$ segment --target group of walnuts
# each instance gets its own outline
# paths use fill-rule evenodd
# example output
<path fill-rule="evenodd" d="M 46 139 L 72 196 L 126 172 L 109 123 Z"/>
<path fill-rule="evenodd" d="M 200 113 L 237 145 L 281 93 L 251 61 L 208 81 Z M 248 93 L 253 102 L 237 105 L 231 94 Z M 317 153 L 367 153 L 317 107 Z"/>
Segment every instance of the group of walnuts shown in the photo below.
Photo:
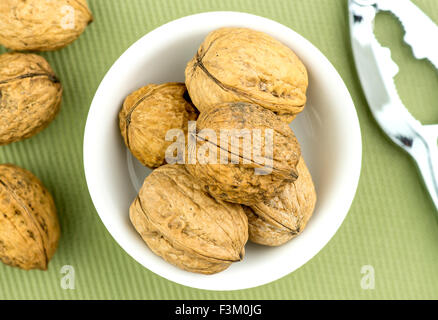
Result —
<path fill-rule="evenodd" d="M 16 51 L 50 51 L 63 48 L 75 40 L 93 19 L 86 0 L 0 0 L 0 44 L 13 51 L 0 55 L 0 146 L 28 138 L 43 130 L 55 117 L 60 109 L 63 87 L 48 62 L 41 56 L 31 53 L 20 53 Z M 53 198 L 38 178 L 28 171 L 13 164 L 0 164 L 0 260 L 6 264 L 24 269 L 47 269 L 48 263 L 56 250 L 60 234 L 60 228 Z"/>
<path fill-rule="evenodd" d="M 185 83 L 150 84 L 130 94 L 125 100 L 119 115 L 119 127 L 125 143 L 134 156 L 144 165 L 154 169 L 145 181 L 129 210 L 131 222 L 152 251 L 174 265 L 188 271 L 206 274 L 216 273 L 243 259 L 248 239 L 257 244 L 272 246 L 281 245 L 301 233 L 315 209 L 316 195 L 311 176 L 301 155 L 300 146 L 289 124 L 305 106 L 308 81 L 306 68 L 291 49 L 265 33 L 245 28 L 220 28 L 208 35 L 185 70 Z M 243 141 L 239 136 L 237 153 L 228 137 L 221 136 L 221 131 L 236 130 L 260 131 L 260 137 L 252 136 L 252 143 L 258 143 L 263 151 L 267 145 L 267 129 L 271 129 L 273 142 L 271 157 L 266 151 L 256 156 L 244 152 Z M 196 148 L 188 146 L 183 151 L 183 163 L 166 163 L 167 150 L 173 142 L 165 138 L 168 130 L 177 128 L 184 132 L 186 141 L 193 140 Z M 229 161 L 196 162 L 200 150 L 206 151 Z M 212 129 L 219 141 L 203 133 L 203 129 Z M 196 119 L 196 132 L 189 131 L 187 123 Z M 257 174 L 257 170 L 266 170 L 265 163 L 271 163 L 268 171 Z"/>
<path fill-rule="evenodd" d="M 156 168 L 147 178 L 130 208 L 131 221 L 151 250 L 169 262 L 188 271 L 210 274 L 225 270 L 231 263 L 243 259 L 247 239 L 262 245 L 275 246 L 283 244 L 297 235 L 304 229 L 315 208 L 316 196 L 311 176 L 301 155 L 300 147 L 288 123 L 304 108 L 308 81 L 305 67 L 291 49 L 264 33 L 244 28 L 222 28 L 210 33 L 187 66 L 185 83 L 150 84 L 127 96 L 119 115 L 120 130 L 126 144 L 136 158 L 147 167 Z M 60 234 L 60 228 L 53 199 L 48 191 L 31 172 L 11 164 L 0 164 L 0 260 L 7 264 L 25 269 L 45 269 L 56 249 Z M 44 57 L 30 53 L 10 52 L 0 55 L 0 146 L 31 137 L 46 127 L 59 112 L 63 87 Z M 0 0 L 0 44 L 14 51 L 44 51 L 60 49 L 74 41 L 93 19 L 85 0 Z M 231 141 L 218 141 L 202 134 L 203 129 L 212 129 L 219 138 L 221 130 L 259 130 L 260 136 L 252 139 L 266 151 L 268 138 L 266 128 L 273 132 L 272 158 L 266 153 L 248 155 L 240 142 L 236 154 Z M 164 138 L 170 129 L 181 129 L 187 140 L 192 139 L 197 148 L 187 148 L 183 154 L 185 164 L 166 164 L 166 151 L 172 143 Z M 208 150 L 228 160 L 237 158 L 238 162 L 191 162 L 186 159 L 197 159 L 197 150 Z M 196 120 L 196 132 L 188 131 L 188 122 Z M 268 172 L 257 174 L 257 170 L 266 170 L 265 163 L 271 163 Z"/>

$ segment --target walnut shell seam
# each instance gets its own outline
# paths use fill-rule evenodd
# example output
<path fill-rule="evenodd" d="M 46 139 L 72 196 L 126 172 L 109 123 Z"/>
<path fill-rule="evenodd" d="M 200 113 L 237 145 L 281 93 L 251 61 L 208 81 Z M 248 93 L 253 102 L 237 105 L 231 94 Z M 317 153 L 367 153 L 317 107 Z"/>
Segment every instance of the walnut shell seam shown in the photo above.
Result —
<path fill-rule="evenodd" d="M 239 259 L 224 259 L 213 257 L 208 256 L 199 252 L 198 252 L 192 248 L 188 247 L 181 243 L 177 240 L 173 239 L 169 239 L 168 237 L 165 237 L 167 241 L 168 241 L 175 244 L 180 247 L 185 249 L 194 254 L 202 256 L 209 259 L 226 262 L 237 262 L 242 260 L 243 258 L 242 252 L 239 253 Z M 144 218 L 148 220 L 151 225 L 161 233 L 161 235 L 165 234 L 165 232 L 155 223 L 150 218 L 146 213 L 146 212 L 142 203 L 141 199 L 137 196 L 135 200 L 139 205 L 142 211 Z"/>
<path fill-rule="evenodd" d="M 44 244 L 44 239 L 42 235 L 42 231 L 40 226 L 35 220 L 32 214 L 30 214 L 29 210 L 27 207 L 16 194 L 7 184 L 5 181 L 4 182 L 0 176 L 0 183 L 12 196 L 16 202 L 20 204 L 20 205 L 24 210 L 38 231 L 39 239 L 41 243 L 40 247 L 45 259 L 45 266 L 47 267 L 49 260 L 46 248 Z M 3 218 L 7 218 L 6 214 Z"/>

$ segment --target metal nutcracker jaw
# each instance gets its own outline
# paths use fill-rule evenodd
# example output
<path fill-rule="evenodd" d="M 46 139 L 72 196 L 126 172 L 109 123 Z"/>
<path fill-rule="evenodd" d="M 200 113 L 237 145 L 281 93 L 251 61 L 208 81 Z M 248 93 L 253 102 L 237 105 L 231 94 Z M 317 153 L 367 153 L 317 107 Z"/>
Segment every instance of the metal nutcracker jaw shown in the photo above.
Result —
<path fill-rule="evenodd" d="M 438 28 L 421 10 L 408 0 L 349 0 L 349 11 L 350 33 L 354 58 L 361 84 L 373 115 L 379 125 L 392 141 L 409 153 L 416 162 L 423 179 L 438 212 L 438 125 L 423 125 L 412 116 L 403 104 L 398 94 L 393 78 L 398 72 L 398 67 L 391 58 L 390 50 L 381 46 L 374 35 L 374 20 L 378 11 L 391 11 L 401 22 L 405 29 L 405 40 L 413 49 L 415 58 L 428 58 L 434 66 L 438 68 L 438 47 L 435 39 L 438 39 Z M 425 34 L 424 27 L 428 27 L 436 36 L 433 41 Z"/>

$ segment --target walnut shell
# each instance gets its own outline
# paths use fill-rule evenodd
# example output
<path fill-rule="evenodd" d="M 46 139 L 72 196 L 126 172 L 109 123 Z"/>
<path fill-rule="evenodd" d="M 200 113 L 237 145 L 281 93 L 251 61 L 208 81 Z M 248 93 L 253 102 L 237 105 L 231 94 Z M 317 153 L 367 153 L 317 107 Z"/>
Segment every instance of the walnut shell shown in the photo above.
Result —
<path fill-rule="evenodd" d="M 66 46 L 78 38 L 87 26 L 93 19 L 92 15 L 88 7 L 86 0 L 58 0 L 54 1 L 40 0 L 0 0 L 0 44 L 10 49 L 20 51 L 47 51 L 60 49 Z"/>
<path fill-rule="evenodd" d="M 308 81 L 306 68 L 292 50 L 277 40 L 262 32 L 244 28 L 221 28 L 210 33 L 201 45 L 195 56 L 188 64 L 185 71 L 187 88 L 194 103 L 202 113 L 218 103 L 243 101 L 258 104 L 274 112 L 285 122 L 291 122 L 304 107 L 306 100 L 306 92 Z"/>
<path fill-rule="evenodd" d="M 197 119 L 197 112 L 191 103 L 187 95 L 187 91 L 184 83 L 166 83 L 161 85 L 154 84 L 150 84 L 135 91 L 126 98 L 119 114 L 119 126 L 126 145 L 137 159 L 146 166 L 153 168 L 161 166 L 165 161 L 165 152 L 167 148 L 174 141 L 165 141 L 166 132 L 171 129 L 182 129 L 187 136 L 188 121 Z"/>
<path fill-rule="evenodd" d="M 2 115 L 0 118 L 0 145 L 6 144 L 28 138 L 43 130 L 55 117 L 59 111 L 62 97 L 62 85 L 54 73 L 47 61 L 42 57 L 34 54 L 10 53 L 0 54 L 0 108 Z"/>
<path fill-rule="evenodd" d="M 211 274 L 219 272 L 227 268 L 233 262 L 240 261 L 244 255 L 244 246 L 248 238 L 248 228 L 247 219 L 241 206 L 220 201 L 213 198 L 203 190 L 181 165 L 168 165 L 156 169 L 146 178 L 140 191 L 130 208 L 130 217 L 133 224 L 151 250 L 162 258 L 180 268 L 188 271 L 206 274 Z"/>
<path fill-rule="evenodd" d="M 197 123 L 197 135 L 196 150 L 189 148 L 189 158 L 195 159 L 194 153 L 198 155 L 196 163 L 186 165 L 187 169 L 196 179 L 200 180 L 211 195 L 220 200 L 249 205 L 270 199 L 281 192 L 283 187 L 297 178 L 296 166 L 299 160 L 301 153 L 299 145 L 291 128 L 283 122 L 272 112 L 257 105 L 246 103 L 225 103 L 220 104 L 201 113 Z M 243 146 L 244 138 L 238 140 L 238 150 L 233 152 L 233 141 L 227 137 L 223 143 L 220 135 L 227 130 L 247 130 L 252 134 L 251 142 L 249 149 L 252 155 L 246 156 Z M 216 163 L 200 163 L 199 158 L 199 151 L 205 146 L 209 146 L 214 150 Z M 266 149 L 266 137 L 267 129 L 271 130 L 272 136 L 272 165 L 267 162 L 269 155 L 264 153 Z M 211 129 L 216 133 L 217 143 L 209 139 L 212 137 L 201 137 L 203 129 Z M 260 158 L 254 157 L 257 140 L 260 144 L 262 153 Z M 237 155 L 239 163 L 233 163 L 232 158 Z M 261 132 L 258 139 L 255 135 L 256 131 Z M 228 163 L 221 162 L 224 158 Z"/>
<path fill-rule="evenodd" d="M 314 211 L 316 200 L 316 194 L 312 178 L 303 158 L 301 158 L 297 166 L 299 178 L 294 182 L 287 184 L 283 191 L 279 196 L 267 201 L 258 203 L 250 207 L 245 207 L 245 212 L 248 216 L 249 228 L 249 237 L 251 241 L 262 245 L 275 246 L 281 245 L 293 238 L 303 231 Z"/>
<path fill-rule="evenodd" d="M 1 164 L 0 170 L 0 260 L 6 264 L 24 269 L 39 269 L 46 270 L 49 262 L 55 252 L 60 235 L 60 230 L 56 210 L 52 196 L 42 184 L 31 172 L 11 164 Z"/>

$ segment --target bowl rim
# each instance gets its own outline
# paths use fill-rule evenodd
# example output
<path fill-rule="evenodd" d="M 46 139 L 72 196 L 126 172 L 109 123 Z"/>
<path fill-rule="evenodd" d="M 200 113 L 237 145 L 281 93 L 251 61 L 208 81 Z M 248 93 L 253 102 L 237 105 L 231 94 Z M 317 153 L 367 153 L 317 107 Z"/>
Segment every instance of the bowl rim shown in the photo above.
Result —
<path fill-rule="evenodd" d="M 88 114 L 84 132 L 83 153 L 84 170 L 89 193 L 96 211 L 105 227 L 119 246 L 130 256 L 141 265 L 159 276 L 176 283 L 199 289 L 228 291 L 252 288 L 267 284 L 280 279 L 300 268 L 319 253 L 336 233 L 348 213 L 357 190 L 361 171 L 362 159 L 362 142 L 359 119 L 351 96 L 343 80 L 335 68 L 319 49 L 308 40 L 290 28 L 271 19 L 249 13 L 233 11 L 209 11 L 185 16 L 166 23 L 145 34 L 120 55 L 107 72 L 100 83 L 92 100 Z M 351 155 L 350 170 L 353 174 L 350 179 L 351 183 L 343 195 L 342 216 L 327 234 L 324 239 L 318 243 L 311 254 L 306 257 L 292 269 L 277 275 L 267 280 L 254 281 L 246 285 L 226 285 L 219 287 L 212 287 L 207 284 L 194 285 L 188 281 L 182 281 L 176 276 L 167 274 L 144 264 L 129 247 L 127 243 L 119 239 L 119 235 L 114 231 L 108 218 L 104 213 L 98 194 L 99 190 L 93 189 L 91 181 L 93 181 L 93 168 L 89 158 L 93 147 L 88 138 L 92 132 L 90 116 L 94 109 L 98 107 L 98 100 L 109 78 L 128 52 L 133 52 L 143 42 L 160 32 L 164 32 L 171 27 L 190 22 L 189 21 L 204 18 L 232 20 L 230 23 L 226 22 L 223 26 L 231 26 L 241 19 L 258 20 L 261 29 L 277 28 L 292 35 L 316 55 L 331 71 L 342 85 L 350 107 L 349 114 L 350 120 L 354 122 L 351 138 L 356 142 L 351 147 L 355 150 Z M 257 29 L 249 25 L 248 28 Z"/>

